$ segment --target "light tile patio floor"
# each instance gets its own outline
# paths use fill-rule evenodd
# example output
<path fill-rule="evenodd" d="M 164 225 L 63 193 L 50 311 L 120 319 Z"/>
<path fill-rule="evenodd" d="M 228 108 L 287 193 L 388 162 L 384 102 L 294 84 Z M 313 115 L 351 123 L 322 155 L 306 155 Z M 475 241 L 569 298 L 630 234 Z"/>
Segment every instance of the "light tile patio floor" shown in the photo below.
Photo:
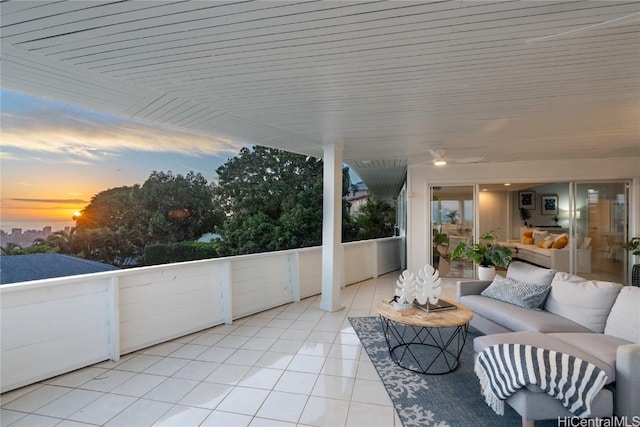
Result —
<path fill-rule="evenodd" d="M 343 288 L 341 297 L 345 309 L 331 313 L 319 309 L 320 296 L 289 304 L 167 342 L 123 356 L 117 363 L 107 361 L 1 395 L 1 426 L 144 426 L 180 426 L 401 426 L 384 386 L 348 321 L 348 317 L 376 315 L 376 303 L 392 296 L 398 271 Z M 455 280 L 443 279 L 443 298 L 455 298 Z"/>

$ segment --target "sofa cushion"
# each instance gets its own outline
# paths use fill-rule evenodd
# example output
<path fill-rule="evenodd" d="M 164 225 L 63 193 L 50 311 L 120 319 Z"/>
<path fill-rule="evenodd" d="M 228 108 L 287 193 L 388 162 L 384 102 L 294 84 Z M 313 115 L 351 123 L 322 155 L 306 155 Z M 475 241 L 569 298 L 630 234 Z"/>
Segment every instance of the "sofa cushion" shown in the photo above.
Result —
<path fill-rule="evenodd" d="M 547 231 L 535 230 L 533 234 L 534 242 L 535 246 L 549 234 Z"/>
<path fill-rule="evenodd" d="M 460 302 L 474 312 L 474 317 L 483 317 L 508 329 L 514 331 L 565 332 L 591 332 L 587 328 L 565 318 L 540 310 L 532 310 L 523 308 L 512 304 L 478 295 L 468 295 L 460 297 Z"/>
<path fill-rule="evenodd" d="M 615 374 L 617 351 L 618 346 L 629 344 L 629 342 L 606 334 L 586 333 L 551 333 L 549 336 L 564 342 L 579 350 L 589 354 L 610 366 L 613 373 L 608 375 L 612 381 L 616 380 L 610 376 Z"/>
<path fill-rule="evenodd" d="M 513 261 L 509 265 L 506 276 L 508 278 L 522 282 L 533 283 L 541 285 L 550 285 L 555 275 L 555 271 L 539 267 L 526 263 L 517 261 Z"/>
<path fill-rule="evenodd" d="M 568 242 L 568 238 L 564 237 L 560 237 L 553 242 L 552 247 L 554 249 L 562 249 L 567 246 Z"/>
<path fill-rule="evenodd" d="M 551 248 L 554 243 L 555 239 L 555 235 L 550 235 L 542 241 L 543 244 L 542 248 L 548 249 Z"/>
<path fill-rule="evenodd" d="M 624 286 L 620 291 L 614 303 L 606 322 L 604 333 L 634 343 L 640 343 L 640 287 L 628 286 Z"/>
<path fill-rule="evenodd" d="M 556 334 L 545 334 L 537 332 L 527 331 L 479 336 L 473 340 L 474 351 L 478 353 L 482 351 L 486 348 L 496 344 L 505 343 L 527 344 L 537 347 L 569 354 L 590 363 L 594 364 L 605 372 L 607 376 L 607 384 L 612 383 L 615 379 L 615 363 L 612 365 L 585 351 L 555 337 Z M 585 335 L 598 335 L 589 333 Z"/>
<path fill-rule="evenodd" d="M 544 309 L 549 312 L 573 321 L 597 333 L 603 333 L 608 316 L 622 285 L 613 282 L 595 281 L 589 281 L 581 277 L 559 272 L 554 277 L 549 294 L 546 301 Z"/>
<path fill-rule="evenodd" d="M 545 284 L 541 285 L 534 283 L 529 283 L 503 277 L 500 275 L 496 275 L 491 285 L 481 292 L 481 295 L 487 297 L 510 303 L 522 307 L 529 309 L 539 309 L 543 304 L 549 290 L 550 286 Z"/>

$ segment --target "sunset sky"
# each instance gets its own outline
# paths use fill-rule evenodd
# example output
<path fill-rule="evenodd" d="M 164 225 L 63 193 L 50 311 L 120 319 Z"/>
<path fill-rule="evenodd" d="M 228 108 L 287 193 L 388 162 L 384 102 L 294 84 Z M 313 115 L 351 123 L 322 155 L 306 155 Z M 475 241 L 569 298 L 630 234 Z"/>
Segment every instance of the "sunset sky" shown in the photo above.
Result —
<path fill-rule="evenodd" d="M 88 204 L 92 196 L 106 189 L 126 185 L 142 184 L 154 170 L 185 174 L 192 170 L 202 173 L 209 182 L 216 179 L 215 170 L 229 158 L 239 153 L 241 146 L 228 141 L 123 119 L 103 114 L 6 92 L 0 92 L 1 100 L 0 174 L 1 180 L 0 228 L 8 232 L 13 227 L 41 229 L 46 224 L 52 225 L 55 230 L 74 223 L 70 217 Z"/>

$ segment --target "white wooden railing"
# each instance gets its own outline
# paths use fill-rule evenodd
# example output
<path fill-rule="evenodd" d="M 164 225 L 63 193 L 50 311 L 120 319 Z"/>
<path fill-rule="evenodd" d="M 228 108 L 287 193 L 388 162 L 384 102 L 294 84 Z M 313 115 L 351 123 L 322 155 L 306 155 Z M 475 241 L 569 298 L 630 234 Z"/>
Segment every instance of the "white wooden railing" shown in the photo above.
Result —
<path fill-rule="evenodd" d="M 116 360 L 124 354 L 262 311 L 321 293 L 321 247 L 300 249 L 188 262 L 10 284 L 0 286 L 1 324 L 1 393 L 13 389 L 109 359 Z M 352 284 L 400 268 L 401 238 L 393 237 L 344 244 L 345 284 Z"/>

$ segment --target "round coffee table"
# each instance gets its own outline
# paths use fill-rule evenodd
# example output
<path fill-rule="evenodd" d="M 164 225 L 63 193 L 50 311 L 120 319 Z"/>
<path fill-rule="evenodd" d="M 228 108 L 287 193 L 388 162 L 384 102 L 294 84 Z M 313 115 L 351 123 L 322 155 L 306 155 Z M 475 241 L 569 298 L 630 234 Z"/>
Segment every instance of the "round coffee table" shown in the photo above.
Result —
<path fill-rule="evenodd" d="M 387 301 L 380 301 L 377 306 L 385 338 L 391 357 L 397 365 L 417 373 L 437 375 L 449 373 L 456 369 L 459 365 L 459 359 L 466 340 L 469 322 L 473 316 L 472 311 L 463 305 L 455 302 L 457 309 L 427 312 L 414 308 L 402 311 L 395 308 Z"/>

